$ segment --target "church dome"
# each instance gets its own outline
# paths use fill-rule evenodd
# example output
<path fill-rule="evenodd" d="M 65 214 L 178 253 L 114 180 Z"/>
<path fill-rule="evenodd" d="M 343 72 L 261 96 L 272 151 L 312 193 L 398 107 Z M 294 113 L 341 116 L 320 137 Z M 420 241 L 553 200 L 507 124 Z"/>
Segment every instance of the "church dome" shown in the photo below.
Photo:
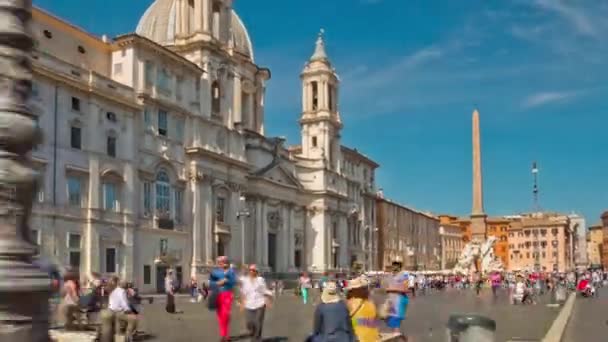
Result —
<path fill-rule="evenodd" d="M 145 12 L 141 18 L 137 26 L 136 33 L 157 43 L 163 45 L 174 45 L 175 41 L 177 0 L 155 0 Z M 231 33 L 232 41 L 235 51 L 249 58 L 253 61 L 253 50 L 251 40 L 247 30 L 237 13 L 231 9 Z"/>

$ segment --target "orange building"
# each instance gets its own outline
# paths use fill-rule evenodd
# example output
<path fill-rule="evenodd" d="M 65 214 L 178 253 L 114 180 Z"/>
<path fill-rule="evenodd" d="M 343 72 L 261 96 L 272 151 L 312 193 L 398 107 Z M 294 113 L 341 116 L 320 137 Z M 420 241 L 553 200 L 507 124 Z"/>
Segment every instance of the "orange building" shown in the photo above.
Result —
<path fill-rule="evenodd" d="M 603 230 L 603 241 L 601 254 L 602 264 L 604 268 L 604 269 L 608 269 L 608 211 L 606 211 L 601 215 L 601 219 Z"/>
<path fill-rule="evenodd" d="M 503 263 L 506 269 L 508 269 L 509 263 L 509 252 L 508 233 L 511 220 L 503 217 L 489 217 L 486 219 L 487 229 L 487 235 L 496 237 L 497 241 L 494 247 L 494 253 Z M 461 227 L 463 236 L 463 240 L 465 243 L 471 241 L 471 220 L 466 217 L 459 217 L 448 215 L 439 215 L 440 224 L 444 224 L 457 225 Z"/>

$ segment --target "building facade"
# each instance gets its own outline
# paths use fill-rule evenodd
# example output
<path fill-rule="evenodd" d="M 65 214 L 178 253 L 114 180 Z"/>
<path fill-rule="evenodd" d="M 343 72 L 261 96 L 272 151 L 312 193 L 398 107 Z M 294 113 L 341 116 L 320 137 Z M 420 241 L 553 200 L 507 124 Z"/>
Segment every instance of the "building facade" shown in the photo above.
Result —
<path fill-rule="evenodd" d="M 606 268 L 606 265 L 602 263 L 603 241 L 603 228 L 601 224 L 597 224 L 599 225 L 590 226 L 588 230 L 587 237 L 587 256 L 590 267 L 599 267 Z"/>
<path fill-rule="evenodd" d="M 252 43 L 244 25 L 232 7 L 232 0 L 155 0 L 141 18 L 135 32 L 111 40 L 96 37 L 39 9 L 34 10 L 33 34 L 36 38 L 32 107 L 47 140 L 31 154 L 43 178 L 32 218 L 32 230 L 42 252 L 62 264 L 79 268 L 82 274 L 98 272 L 131 280 L 143 291 L 161 290 L 166 268 L 175 268 L 181 280 L 203 273 L 218 255 L 227 255 L 236 263 L 256 263 L 263 269 L 276 272 L 321 271 L 347 268 L 355 261 L 370 264 L 375 218 L 375 169 L 379 166 L 358 151 L 341 145 L 340 134 L 343 124 L 339 110 L 339 80 L 326 52 L 323 37 L 319 35 L 314 52 L 300 76 L 302 82 L 301 145 L 288 147 L 284 139 L 265 136 L 264 124 L 265 90 L 271 72 L 255 63 Z"/>
<path fill-rule="evenodd" d="M 445 224 L 441 224 L 439 228 L 441 251 L 441 270 L 454 268 L 464 247 L 462 228 L 456 225 Z"/>
<path fill-rule="evenodd" d="M 601 218 L 602 231 L 603 235 L 603 240 L 601 252 L 602 265 L 604 266 L 604 269 L 608 269 L 608 247 L 604 249 L 604 246 L 608 246 L 608 211 L 604 211 L 606 212 L 603 212 L 600 218 Z"/>
<path fill-rule="evenodd" d="M 439 225 L 439 219 L 429 214 L 423 213 L 378 196 L 376 203 L 376 212 L 378 235 L 378 268 L 383 270 L 389 268 L 393 262 L 400 262 L 406 270 L 436 270 L 441 268 L 441 241 Z"/>
<path fill-rule="evenodd" d="M 556 271 L 563 272 L 571 270 L 575 267 L 574 260 L 574 236 L 576 232 L 572 230 L 570 220 L 567 215 L 547 213 L 533 213 L 513 217 L 509 230 L 509 265 L 508 270 L 512 271 L 527 270 Z"/>

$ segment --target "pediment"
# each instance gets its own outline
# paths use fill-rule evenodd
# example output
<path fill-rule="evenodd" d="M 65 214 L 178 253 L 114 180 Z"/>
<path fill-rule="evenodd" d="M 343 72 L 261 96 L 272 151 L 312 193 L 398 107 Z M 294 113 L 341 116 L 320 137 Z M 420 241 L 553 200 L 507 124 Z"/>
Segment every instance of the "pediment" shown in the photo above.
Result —
<path fill-rule="evenodd" d="M 298 188 L 301 188 L 302 186 L 298 179 L 282 166 L 278 165 L 263 173 L 261 176 L 266 179 L 282 184 Z"/>

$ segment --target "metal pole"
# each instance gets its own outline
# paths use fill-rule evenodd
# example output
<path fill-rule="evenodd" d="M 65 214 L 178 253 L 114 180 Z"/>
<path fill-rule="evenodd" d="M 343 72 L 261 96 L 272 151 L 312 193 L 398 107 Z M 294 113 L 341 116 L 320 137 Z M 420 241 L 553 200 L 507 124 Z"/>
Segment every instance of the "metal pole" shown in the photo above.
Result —
<path fill-rule="evenodd" d="M 48 341 L 48 319 L 50 281 L 49 276 L 31 263 L 38 250 L 31 239 L 28 222 L 37 185 L 37 174 L 31 166 L 28 153 L 41 139 L 41 134 L 27 105 L 32 85 L 32 71 L 30 57 L 33 41 L 29 31 L 32 7 L 31 0 L 0 0 L 0 196 L 0 341 Z"/>
<path fill-rule="evenodd" d="M 246 206 L 246 197 L 242 195 L 241 195 L 239 199 L 241 204 L 240 207 L 239 211 L 237 213 L 237 217 L 241 222 L 241 264 L 244 265 L 245 263 L 245 217 L 249 217 L 250 214 Z"/>

